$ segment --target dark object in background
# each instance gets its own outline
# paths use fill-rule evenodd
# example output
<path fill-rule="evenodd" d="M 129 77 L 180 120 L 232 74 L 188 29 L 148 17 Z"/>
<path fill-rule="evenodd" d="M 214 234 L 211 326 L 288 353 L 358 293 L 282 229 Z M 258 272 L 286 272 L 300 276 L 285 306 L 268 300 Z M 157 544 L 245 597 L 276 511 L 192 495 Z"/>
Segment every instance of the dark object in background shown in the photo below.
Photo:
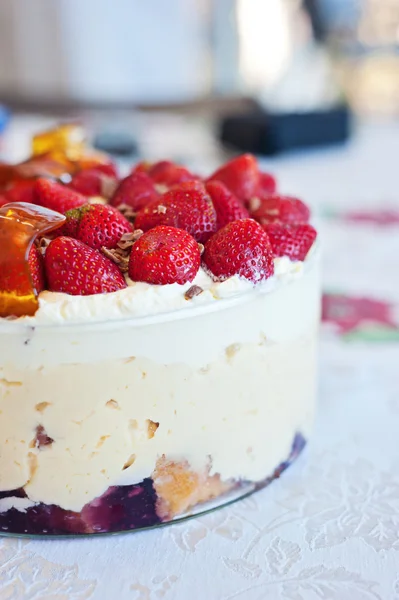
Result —
<path fill-rule="evenodd" d="M 137 155 L 138 151 L 137 143 L 133 135 L 127 132 L 117 131 L 113 132 L 108 131 L 97 134 L 93 142 L 96 149 L 116 157 L 132 157 Z"/>
<path fill-rule="evenodd" d="M 341 105 L 330 109 L 310 112 L 270 114 L 260 109 L 253 112 L 228 116 L 223 118 L 220 125 L 220 137 L 223 143 L 242 151 L 265 155 L 273 155 L 293 150 L 332 145 L 345 142 L 350 137 L 350 111 L 346 105 Z"/>
<path fill-rule="evenodd" d="M 327 28 L 320 9 L 320 0 L 303 0 L 303 5 L 309 16 L 312 29 L 315 40 L 319 42 L 323 42 L 327 35 Z"/>

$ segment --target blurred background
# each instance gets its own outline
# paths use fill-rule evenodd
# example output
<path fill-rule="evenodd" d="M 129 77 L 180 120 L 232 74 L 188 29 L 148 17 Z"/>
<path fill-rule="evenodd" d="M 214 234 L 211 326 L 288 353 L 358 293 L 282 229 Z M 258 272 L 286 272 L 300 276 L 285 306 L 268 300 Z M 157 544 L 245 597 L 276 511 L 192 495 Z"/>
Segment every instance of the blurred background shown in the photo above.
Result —
<path fill-rule="evenodd" d="M 80 119 L 86 124 L 96 145 L 127 159 L 144 155 L 154 158 L 168 155 L 186 162 L 217 161 L 227 149 L 246 150 L 271 155 L 343 143 L 354 133 L 359 120 L 395 119 L 399 112 L 399 0 L 167 0 L 118 0 L 117 4 L 104 0 L 1 0 L 0 7 L 0 100 L 4 108 L 1 115 L 2 124 L 12 128 L 12 137 L 3 136 L 1 152 L 16 161 L 23 152 L 18 138 L 56 119 Z"/>
<path fill-rule="evenodd" d="M 170 159 L 187 165 L 192 172 L 206 175 L 235 153 L 250 151 L 258 155 L 261 169 L 276 175 L 280 192 L 299 197 L 311 206 L 324 248 L 324 319 L 326 323 L 354 322 L 353 330 L 340 332 L 345 341 L 399 342 L 399 205 L 398 180 L 399 133 L 399 0 L 116 0 L 0 0 L 0 161 L 24 161 L 31 151 L 30 136 L 63 121 L 79 121 L 85 126 L 90 141 L 99 149 L 110 152 L 124 175 L 136 161 Z"/>

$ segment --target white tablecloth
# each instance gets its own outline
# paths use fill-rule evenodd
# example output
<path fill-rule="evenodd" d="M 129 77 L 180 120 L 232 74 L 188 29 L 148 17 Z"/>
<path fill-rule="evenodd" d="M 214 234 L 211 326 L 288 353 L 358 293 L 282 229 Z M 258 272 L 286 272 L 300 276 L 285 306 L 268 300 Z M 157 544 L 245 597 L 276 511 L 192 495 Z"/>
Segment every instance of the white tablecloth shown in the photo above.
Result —
<path fill-rule="evenodd" d="M 325 323 L 322 330 L 320 356 L 319 412 L 313 439 L 300 459 L 273 485 L 243 501 L 209 515 L 177 525 L 146 532 L 109 537 L 45 541 L 0 538 L 0 600 L 149 600 L 264 600 L 280 598 L 290 600 L 399 600 L 399 199 L 399 129 L 393 125 L 363 127 L 348 148 L 294 156 L 275 161 L 272 167 L 279 175 L 284 189 L 295 192 L 312 203 L 321 219 L 324 254 Z M 385 226 L 348 219 L 347 211 L 371 209 L 370 219 L 381 220 L 381 210 L 391 207 L 397 211 Z"/>

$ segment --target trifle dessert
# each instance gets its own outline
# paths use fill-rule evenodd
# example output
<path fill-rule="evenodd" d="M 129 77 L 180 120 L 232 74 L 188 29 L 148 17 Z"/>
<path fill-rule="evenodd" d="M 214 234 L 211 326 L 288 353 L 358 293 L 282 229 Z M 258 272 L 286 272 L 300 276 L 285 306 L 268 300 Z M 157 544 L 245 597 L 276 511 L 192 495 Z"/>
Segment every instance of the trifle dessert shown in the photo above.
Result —
<path fill-rule="evenodd" d="M 310 224 L 310 210 L 301 200 L 278 193 L 275 178 L 261 170 L 251 154 L 234 158 L 206 178 L 172 162 L 139 163 L 122 179 L 110 158 L 87 151 L 80 128 L 68 125 L 34 138 L 32 157 L 20 165 L 0 165 L 1 196 L 0 221 L 0 529 L 3 534 L 36 535 L 91 534 L 139 529 L 197 514 L 261 488 L 280 475 L 302 449 L 311 431 L 315 400 L 316 347 L 320 304 L 319 255 L 316 229 Z"/>

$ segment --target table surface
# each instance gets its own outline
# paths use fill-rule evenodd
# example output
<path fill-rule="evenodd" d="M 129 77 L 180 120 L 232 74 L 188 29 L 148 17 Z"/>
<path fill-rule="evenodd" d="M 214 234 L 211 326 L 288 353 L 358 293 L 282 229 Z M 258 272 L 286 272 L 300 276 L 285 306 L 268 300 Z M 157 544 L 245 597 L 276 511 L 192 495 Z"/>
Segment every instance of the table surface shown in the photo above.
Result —
<path fill-rule="evenodd" d="M 40 541 L 0 538 L 0 598 L 6 600 L 101 600 L 115 597 L 121 600 L 265 600 L 279 598 L 290 600 L 399 600 L 399 379 L 398 370 L 399 348 L 399 125 L 377 123 L 360 126 L 353 141 L 345 148 L 293 155 L 267 162 L 278 175 L 283 190 L 298 194 L 311 203 L 319 220 L 324 252 L 324 322 L 321 335 L 320 360 L 319 410 L 313 439 L 297 463 L 269 488 L 229 507 L 185 523 L 146 532 L 93 539 Z M 11 134 L 21 133 L 21 128 L 13 128 Z M 12 148 L 12 134 L 5 144 Z"/>

